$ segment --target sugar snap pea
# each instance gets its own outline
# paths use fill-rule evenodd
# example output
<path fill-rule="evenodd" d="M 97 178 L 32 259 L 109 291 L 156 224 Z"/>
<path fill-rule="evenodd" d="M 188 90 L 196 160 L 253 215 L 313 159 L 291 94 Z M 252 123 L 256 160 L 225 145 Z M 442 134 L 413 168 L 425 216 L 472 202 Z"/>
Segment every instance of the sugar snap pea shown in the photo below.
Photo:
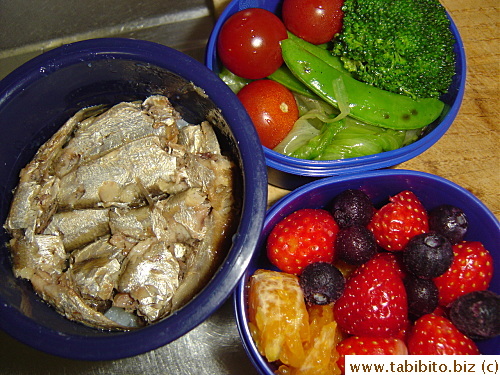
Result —
<path fill-rule="evenodd" d="M 338 70 L 347 75 L 352 75 L 347 69 L 345 69 L 340 57 L 334 55 L 324 46 L 320 46 L 312 44 L 301 38 L 300 38 L 289 32 L 288 33 L 288 38 L 293 41 L 296 42 L 299 47 L 305 50 L 319 58 L 332 67 Z"/>
<path fill-rule="evenodd" d="M 288 67 L 284 63 L 281 67 L 269 76 L 267 78 L 271 79 L 281 84 L 291 90 L 298 93 L 308 97 L 315 99 L 319 97 L 291 73 Z"/>
<path fill-rule="evenodd" d="M 314 99 L 318 98 L 318 96 L 298 79 L 289 69 L 285 63 L 280 68 L 270 75 L 268 78 L 276 81 L 293 91 Z M 322 59 L 331 66 L 341 71 L 345 74 L 350 75 L 350 73 L 344 68 L 343 64 L 338 56 L 335 56 L 328 50 L 326 45 L 317 46 L 302 39 L 296 36 L 292 33 L 288 32 L 288 37 L 295 42 L 302 48 Z"/>
<path fill-rule="evenodd" d="M 343 80 L 346 90 L 351 116 L 366 123 L 394 129 L 418 129 L 430 124 L 439 117 L 444 107 L 444 103 L 437 99 L 432 98 L 416 99 L 382 90 L 357 80 L 332 67 L 322 59 L 304 49 L 295 41 L 289 38 L 281 41 L 282 52 L 285 63 L 293 74 L 320 97 L 332 105 L 338 108 L 338 102 L 332 82 L 339 78 Z"/>

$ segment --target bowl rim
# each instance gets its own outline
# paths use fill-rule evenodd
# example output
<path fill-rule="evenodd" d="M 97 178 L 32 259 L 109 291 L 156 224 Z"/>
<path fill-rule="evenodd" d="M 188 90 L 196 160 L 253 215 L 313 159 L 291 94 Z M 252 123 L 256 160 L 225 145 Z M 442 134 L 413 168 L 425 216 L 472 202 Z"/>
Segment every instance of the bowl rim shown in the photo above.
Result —
<path fill-rule="evenodd" d="M 288 210 L 293 206 L 293 202 L 300 196 L 306 195 L 316 190 L 335 184 L 362 181 L 366 179 L 378 178 L 397 177 L 405 177 L 418 178 L 427 181 L 435 181 L 445 188 L 454 190 L 461 195 L 465 195 L 485 216 L 485 220 L 491 221 L 496 223 L 497 233 L 493 235 L 497 238 L 496 242 L 500 244 L 500 222 L 487 206 L 473 194 L 463 187 L 449 180 L 439 176 L 425 172 L 402 169 L 387 169 L 383 170 L 366 171 L 358 174 L 326 177 L 306 184 L 299 187 L 290 193 L 280 199 L 268 209 L 264 223 L 263 232 L 270 229 L 271 222 L 281 215 L 278 215 L 281 210 Z M 234 293 L 233 306 L 235 313 L 237 328 L 245 350 L 252 363 L 261 375 L 274 375 L 274 372 L 270 370 L 267 360 L 260 355 L 256 345 L 252 338 L 248 324 L 247 315 L 247 307 L 246 294 L 248 291 L 248 279 L 251 275 L 251 269 L 247 269 L 235 289 Z M 250 263 L 250 268 L 257 264 L 259 258 L 263 256 L 259 250 L 265 245 L 265 238 L 262 236 Z M 273 269 L 278 270 L 273 265 Z M 500 336 L 498 340 L 500 343 Z"/>
<path fill-rule="evenodd" d="M 230 128 L 237 141 L 242 173 L 242 182 L 244 194 L 241 212 L 241 221 L 233 238 L 231 250 L 210 281 L 191 301 L 158 323 L 134 331 L 114 332 L 109 335 L 93 336 L 61 333 L 38 323 L 24 315 L 0 297 L 0 328 L 14 338 L 34 348 L 57 356 L 82 360 L 112 360 L 141 354 L 167 344 L 188 332 L 204 321 L 230 297 L 236 284 L 247 267 L 261 231 L 267 204 L 267 173 L 263 154 L 257 134 L 253 127 L 244 125 L 251 121 L 247 114 L 232 92 L 216 75 L 200 62 L 175 49 L 149 41 L 123 38 L 98 38 L 76 42 L 58 47 L 34 58 L 22 65 L 0 81 L 0 107 L 35 81 L 52 72 L 83 61 L 91 62 L 97 59 L 125 59 L 147 63 L 175 73 L 203 89 L 210 98 L 219 97 L 217 104 L 228 124 L 242 124 Z"/>
<path fill-rule="evenodd" d="M 266 147 L 262 146 L 268 167 L 294 175 L 309 177 L 321 177 L 354 173 L 390 167 L 411 159 L 427 150 L 443 136 L 450 127 L 459 112 L 464 96 L 467 71 L 465 50 L 460 33 L 450 14 L 446 11 L 450 24 L 450 29 L 455 39 L 456 67 L 456 72 L 459 76 L 457 96 L 442 119 L 429 134 L 410 144 L 401 148 L 376 154 L 359 157 L 324 161 L 316 160 L 298 159 L 284 155 Z M 210 35 L 205 54 L 205 64 L 210 69 L 215 71 L 219 68 L 213 63 L 217 58 L 217 37 L 225 20 L 237 11 L 252 7 L 263 7 L 264 0 L 250 0 L 246 1 L 232 0 L 225 8 L 215 25 Z"/>

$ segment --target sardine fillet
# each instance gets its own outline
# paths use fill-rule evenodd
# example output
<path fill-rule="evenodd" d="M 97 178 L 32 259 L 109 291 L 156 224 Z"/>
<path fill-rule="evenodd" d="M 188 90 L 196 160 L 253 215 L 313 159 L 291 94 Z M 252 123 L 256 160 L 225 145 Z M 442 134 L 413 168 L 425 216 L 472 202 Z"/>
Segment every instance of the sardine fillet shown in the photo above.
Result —
<path fill-rule="evenodd" d="M 215 133 L 208 121 L 197 125 L 186 124 L 164 96 L 151 96 L 142 103 L 121 103 L 107 110 L 96 108 L 83 110 L 67 121 L 51 139 L 40 147 L 33 160 L 22 170 L 5 227 L 12 236 L 10 243 L 15 276 L 30 280 L 35 291 L 64 316 L 91 326 L 106 329 L 130 329 L 111 319 L 118 310 L 127 316 L 115 319 L 132 324 L 149 324 L 158 321 L 186 303 L 206 285 L 229 246 L 238 213 L 234 192 L 234 163 L 222 153 Z"/>

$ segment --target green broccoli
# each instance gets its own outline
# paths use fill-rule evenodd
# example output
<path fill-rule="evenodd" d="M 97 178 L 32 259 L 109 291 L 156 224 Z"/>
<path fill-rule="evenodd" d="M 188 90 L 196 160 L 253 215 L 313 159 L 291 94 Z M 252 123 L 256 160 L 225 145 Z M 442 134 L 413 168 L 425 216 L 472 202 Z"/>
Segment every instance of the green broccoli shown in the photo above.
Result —
<path fill-rule="evenodd" d="M 445 10 L 438 0 L 345 0 L 343 8 L 344 14 L 342 32 L 334 39 L 333 54 L 341 58 L 347 70 L 351 71 L 355 78 L 385 90 L 407 95 L 414 98 L 437 97 L 448 90 L 455 72 L 454 38 L 450 28 L 450 23 Z"/>

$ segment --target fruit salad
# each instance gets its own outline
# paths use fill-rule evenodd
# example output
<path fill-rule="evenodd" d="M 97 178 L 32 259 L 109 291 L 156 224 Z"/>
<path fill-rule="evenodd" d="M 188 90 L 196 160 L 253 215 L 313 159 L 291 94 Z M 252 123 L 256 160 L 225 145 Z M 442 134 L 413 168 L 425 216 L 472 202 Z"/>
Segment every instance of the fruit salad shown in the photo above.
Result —
<path fill-rule="evenodd" d="M 260 354 L 276 365 L 278 374 L 341 374 L 344 370 L 345 354 L 481 354 L 474 341 L 499 336 L 500 296 L 488 290 L 493 273 L 493 257 L 480 241 L 464 241 L 468 226 L 467 216 L 458 206 L 441 205 L 428 212 L 414 192 L 405 190 L 391 197 L 385 205 L 376 208 L 362 190 L 349 189 L 335 196 L 327 208 L 302 208 L 283 218 L 272 230 L 267 239 L 267 257 L 276 270 L 259 269 L 251 276 L 248 289 L 249 327 Z"/>

